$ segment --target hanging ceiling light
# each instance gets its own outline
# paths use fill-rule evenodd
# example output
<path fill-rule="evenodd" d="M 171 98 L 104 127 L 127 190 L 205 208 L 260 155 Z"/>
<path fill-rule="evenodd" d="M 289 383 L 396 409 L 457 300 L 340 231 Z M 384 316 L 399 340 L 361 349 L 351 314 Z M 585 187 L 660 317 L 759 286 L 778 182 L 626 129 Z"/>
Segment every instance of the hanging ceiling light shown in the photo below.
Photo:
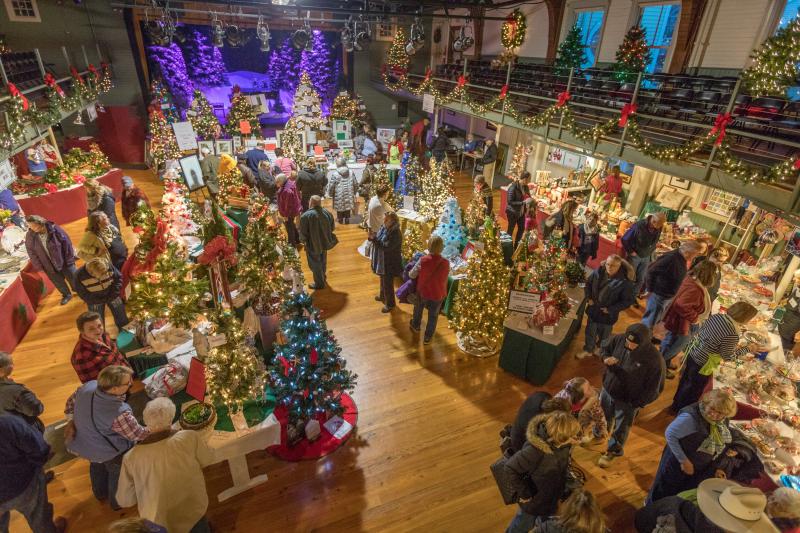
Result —
<path fill-rule="evenodd" d="M 405 49 L 409 56 L 413 55 L 424 47 L 424 40 L 425 38 L 424 29 L 417 16 L 411 26 L 410 33 L 410 37 Z"/>
<path fill-rule="evenodd" d="M 454 51 L 458 52 L 462 52 L 468 49 L 473 46 L 474 42 L 474 38 L 466 35 L 467 20 L 465 23 L 461 28 L 459 34 L 453 43 L 453 47 Z"/>
<path fill-rule="evenodd" d="M 256 35 L 258 39 L 261 43 L 260 49 L 262 52 L 266 52 L 270 51 L 270 38 L 271 36 L 269 30 L 268 25 L 264 24 L 263 16 L 259 15 L 259 17 L 256 29 Z"/>
<path fill-rule="evenodd" d="M 304 26 L 293 33 L 292 38 L 292 43 L 296 49 L 306 49 L 310 46 L 311 40 L 311 29 L 306 20 Z"/>
<path fill-rule="evenodd" d="M 162 9 L 160 18 L 155 20 L 149 20 L 149 14 L 147 9 L 145 13 L 146 16 L 145 29 L 150 39 L 155 45 L 162 46 L 168 46 L 171 42 L 176 30 L 175 23 L 167 9 Z"/>
<path fill-rule="evenodd" d="M 212 43 L 214 47 L 220 48 L 224 46 L 225 31 L 222 24 L 217 15 L 217 13 L 214 13 L 212 23 Z"/>
<path fill-rule="evenodd" d="M 354 34 L 355 48 L 360 51 L 367 47 L 371 41 L 371 29 L 368 21 L 365 22 L 361 16 L 358 24 L 354 24 Z"/>
<path fill-rule="evenodd" d="M 350 26 L 352 22 L 352 18 L 350 18 L 346 21 L 341 34 L 341 43 L 343 48 L 345 52 L 353 52 L 354 48 L 354 38 L 353 31 Z"/>

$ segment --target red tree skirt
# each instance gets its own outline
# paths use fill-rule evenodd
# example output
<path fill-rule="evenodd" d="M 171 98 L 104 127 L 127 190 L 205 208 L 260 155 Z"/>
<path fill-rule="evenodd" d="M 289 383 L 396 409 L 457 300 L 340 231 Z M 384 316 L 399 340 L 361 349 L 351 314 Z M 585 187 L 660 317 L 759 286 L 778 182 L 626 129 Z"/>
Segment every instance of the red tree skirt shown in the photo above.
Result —
<path fill-rule="evenodd" d="M 342 418 L 354 427 L 343 439 L 334 438 L 326 429 L 324 425 L 328 418 L 324 413 L 315 417 L 321 424 L 321 433 L 317 441 L 311 442 L 304 438 L 292 447 L 287 445 L 287 430 L 288 414 L 286 409 L 282 404 L 275 408 L 274 414 L 281 424 L 281 444 L 269 447 L 267 451 L 282 460 L 294 462 L 311 459 L 316 459 L 328 455 L 344 443 L 352 434 L 356 427 L 358 412 L 356 405 L 349 395 L 343 393 L 341 400 L 344 411 Z"/>

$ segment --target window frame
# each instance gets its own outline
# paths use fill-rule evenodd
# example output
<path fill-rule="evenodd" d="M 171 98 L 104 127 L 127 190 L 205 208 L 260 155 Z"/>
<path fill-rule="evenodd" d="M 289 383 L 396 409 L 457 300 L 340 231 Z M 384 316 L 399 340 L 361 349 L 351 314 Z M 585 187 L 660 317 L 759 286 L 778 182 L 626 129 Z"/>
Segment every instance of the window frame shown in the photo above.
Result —
<path fill-rule="evenodd" d="M 638 6 L 638 15 L 636 19 L 636 23 L 641 26 L 644 10 L 649 7 L 666 6 L 679 6 L 678 18 L 674 32 L 675 37 L 680 24 L 680 16 L 683 9 L 682 1 L 678 0 L 657 0 L 650 2 L 640 2 Z M 667 51 L 664 61 L 661 73 L 667 71 L 671 62 L 677 39 L 673 37 L 668 47 L 648 45 L 651 51 L 656 48 L 661 49 L 666 49 Z"/>
<path fill-rule="evenodd" d="M 781 22 L 784 12 L 788 6 L 790 0 L 785 0 L 780 3 L 780 8 L 776 10 L 775 14 L 775 18 L 772 30 L 769 34 L 768 37 L 774 36 L 777 31 L 781 28 Z"/>
<path fill-rule="evenodd" d="M 16 15 L 12 4 L 14 0 L 4 0 L 4 3 L 9 21 L 14 22 L 24 22 L 39 23 L 41 22 L 41 18 L 37 0 L 24 0 L 30 2 L 34 15 L 31 17 L 24 17 Z"/>
<path fill-rule="evenodd" d="M 600 38 L 594 51 L 594 63 L 580 68 L 584 69 L 588 68 L 590 69 L 596 67 L 599 59 L 599 54 L 601 49 L 608 12 L 608 7 L 605 5 L 599 5 L 595 6 L 587 6 L 573 9 L 574 23 L 577 24 L 579 17 L 581 13 L 599 11 L 602 13 L 601 22 L 599 30 L 599 34 Z M 584 44 L 583 46 L 584 50 L 590 47 Z"/>

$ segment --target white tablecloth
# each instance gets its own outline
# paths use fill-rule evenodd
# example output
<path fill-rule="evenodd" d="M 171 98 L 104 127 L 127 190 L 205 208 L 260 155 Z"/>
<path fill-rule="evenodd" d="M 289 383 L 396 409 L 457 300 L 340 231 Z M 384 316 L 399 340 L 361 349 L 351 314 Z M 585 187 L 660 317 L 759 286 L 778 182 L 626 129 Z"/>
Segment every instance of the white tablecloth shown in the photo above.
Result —
<path fill-rule="evenodd" d="M 573 321 L 577 319 L 577 311 L 584 297 L 584 289 L 576 287 L 567 287 L 566 292 L 571 304 L 570 310 L 567 313 L 554 327 L 554 333 L 551 335 L 545 335 L 540 327 L 530 327 L 527 322 L 528 314 L 514 311 L 509 312 L 504 323 L 505 327 L 550 344 L 557 345 L 561 343 L 567 334 L 572 325 Z"/>

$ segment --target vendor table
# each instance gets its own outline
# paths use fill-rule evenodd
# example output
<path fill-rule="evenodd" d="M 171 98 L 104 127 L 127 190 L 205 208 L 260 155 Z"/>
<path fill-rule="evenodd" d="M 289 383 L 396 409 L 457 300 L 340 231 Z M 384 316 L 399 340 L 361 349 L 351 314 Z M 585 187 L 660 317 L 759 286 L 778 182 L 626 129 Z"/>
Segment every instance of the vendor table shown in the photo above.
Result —
<path fill-rule="evenodd" d="M 23 210 L 28 215 L 39 215 L 59 225 L 75 221 L 87 216 L 88 207 L 85 189 L 81 183 L 68 188 L 37 196 L 20 195 L 15 197 Z M 96 179 L 112 189 L 116 201 L 120 200 L 122 188 L 121 179 L 123 175 L 123 171 L 119 169 L 113 169 Z"/>
<path fill-rule="evenodd" d="M 348 168 L 355 176 L 359 184 L 363 178 L 363 172 L 366 166 L 366 162 L 347 163 Z M 389 172 L 390 178 L 397 175 L 396 174 L 402 166 L 395 164 L 387 164 L 386 167 Z M 332 171 L 336 170 L 336 165 L 332 163 L 327 166 L 328 171 Z"/>
<path fill-rule="evenodd" d="M 15 347 L 21 342 L 28 330 L 37 317 L 36 308 L 42 297 L 51 291 L 53 287 L 44 273 L 36 272 L 28 262 L 21 272 L 0 275 L 4 288 L 0 294 L 0 351 L 12 352 Z"/>
<path fill-rule="evenodd" d="M 529 328 L 526 321 L 527 315 L 516 312 L 510 312 L 504 324 L 504 338 L 499 359 L 499 366 L 504 369 L 537 385 L 542 385 L 546 383 L 558 362 L 581 325 L 585 304 L 583 288 L 568 288 L 566 292 L 572 304 L 570 311 L 555 327 L 553 335 L 544 335 L 541 328 Z"/>
<path fill-rule="evenodd" d="M 460 156 L 459 171 L 463 170 L 465 159 L 472 159 L 472 164 L 473 174 L 474 176 L 474 171 L 477 165 L 477 162 L 482 156 L 474 152 L 465 152 L 461 151 Z"/>

